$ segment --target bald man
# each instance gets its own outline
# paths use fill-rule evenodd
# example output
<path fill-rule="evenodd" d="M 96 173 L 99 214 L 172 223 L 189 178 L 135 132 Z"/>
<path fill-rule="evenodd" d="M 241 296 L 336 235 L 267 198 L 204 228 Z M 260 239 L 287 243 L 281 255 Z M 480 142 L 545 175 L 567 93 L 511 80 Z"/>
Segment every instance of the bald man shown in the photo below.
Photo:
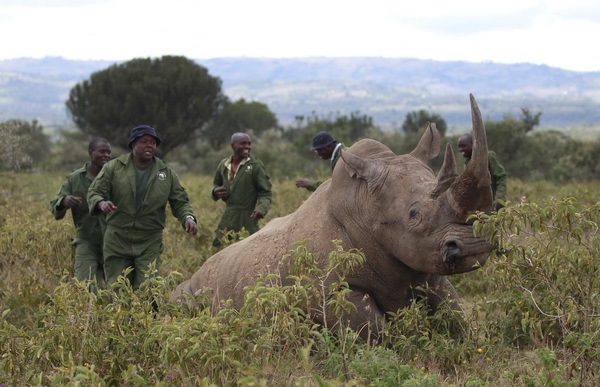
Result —
<path fill-rule="evenodd" d="M 270 208 L 272 195 L 270 178 L 266 171 L 263 163 L 251 154 L 252 143 L 250 137 L 245 133 L 234 133 L 231 138 L 232 155 L 222 160 L 218 166 L 214 178 L 211 193 L 213 200 L 223 200 L 227 205 L 216 230 L 213 246 L 220 247 L 224 232 L 229 231 L 240 232 L 244 227 L 251 235 L 259 230 L 258 221 L 266 215 Z"/>

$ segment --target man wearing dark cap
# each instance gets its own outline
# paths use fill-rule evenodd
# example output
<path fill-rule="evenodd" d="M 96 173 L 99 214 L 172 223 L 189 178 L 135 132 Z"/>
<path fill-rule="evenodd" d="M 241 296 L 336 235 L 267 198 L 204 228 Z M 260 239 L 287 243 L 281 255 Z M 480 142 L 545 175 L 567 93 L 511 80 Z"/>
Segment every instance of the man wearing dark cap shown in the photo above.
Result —
<path fill-rule="evenodd" d="M 338 143 L 332 135 L 325 131 L 323 131 L 318 133 L 313 137 L 311 151 L 315 151 L 323 160 L 330 160 L 331 166 L 332 172 L 341 155 L 341 150 L 346 148 L 342 143 Z M 299 178 L 296 182 L 296 186 L 305 188 L 310 191 L 315 191 L 322 182 L 323 181 L 311 181 L 304 178 Z"/>
<path fill-rule="evenodd" d="M 155 263 L 155 268 L 158 269 L 163 248 L 162 238 L 166 217 L 166 204 L 169 203 L 173 214 L 189 234 L 196 235 L 197 229 L 196 220 L 185 189 L 181 186 L 178 176 L 167 164 L 154 155 L 157 147 L 161 141 L 154 128 L 147 125 L 141 125 L 132 129 L 128 145 L 132 152 L 114 159 L 107 163 L 91 185 L 87 197 L 91 214 L 95 215 L 101 212 L 106 215 L 106 229 L 104 237 L 104 264 L 106 280 L 111 285 L 129 267 L 133 268 L 128 278 L 133 288 L 137 289 L 146 278 L 150 264 Z"/>

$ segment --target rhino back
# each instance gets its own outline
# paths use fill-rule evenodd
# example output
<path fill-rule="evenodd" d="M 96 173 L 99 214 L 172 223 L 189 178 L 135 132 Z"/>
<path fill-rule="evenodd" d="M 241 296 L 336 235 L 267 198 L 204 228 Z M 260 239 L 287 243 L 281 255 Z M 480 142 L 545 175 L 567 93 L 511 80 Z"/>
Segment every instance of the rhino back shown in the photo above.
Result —
<path fill-rule="evenodd" d="M 208 259 L 192 277 L 187 285 L 181 284 L 176 291 L 194 293 L 199 290 L 207 291 L 207 295 L 213 299 L 213 306 L 218 306 L 223 300 L 232 299 L 236 308 L 243 304 L 245 287 L 253 285 L 258 277 L 276 273 L 284 282 L 289 272 L 288 263 L 284 256 L 294 250 L 297 242 L 307 240 L 307 248 L 311 251 L 330 251 L 333 246 L 331 240 L 343 238 L 341 229 L 328 214 L 327 200 L 323 200 L 328 194 L 330 181 L 326 181 L 292 214 L 271 220 L 258 232 L 239 242 L 229 246 Z"/>

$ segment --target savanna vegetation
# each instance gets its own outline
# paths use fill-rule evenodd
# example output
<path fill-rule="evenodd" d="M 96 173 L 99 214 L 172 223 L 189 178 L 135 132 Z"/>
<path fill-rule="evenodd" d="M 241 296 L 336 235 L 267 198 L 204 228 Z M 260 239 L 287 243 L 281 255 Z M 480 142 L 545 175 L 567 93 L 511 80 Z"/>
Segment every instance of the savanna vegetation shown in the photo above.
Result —
<path fill-rule="evenodd" d="M 362 342 L 342 325 L 319 329 L 299 311 L 298 306 L 309 301 L 315 305 L 332 302 L 340 314 L 348 307 L 343 286 L 331 301 L 321 299 L 319 282 L 328 273 L 311 271 L 310 254 L 300 244 L 290 255 L 299 267 L 296 286 L 280 287 L 276 277 L 263 278 L 250 290 L 243 310 L 226 309 L 212 317 L 204 303 L 193 309 L 169 297 L 174 286 L 191 275 L 213 252 L 210 241 L 222 207 L 209 198 L 210 177 L 191 174 L 181 176 L 201 222 L 198 236 L 190 238 L 171 217 L 164 234 L 166 247 L 158 276 L 138 292 L 103 290 L 97 295 L 89 293 L 86 286 L 72 280 L 72 224 L 68 220 L 54 221 L 46 205 L 63 179 L 62 173 L 5 173 L 1 174 L 0 221 L 0 302 L 2 316 L 0 334 L 0 385 L 312 385 L 435 386 L 598 385 L 600 381 L 600 272 L 600 257 L 598 181 L 556 185 L 546 182 L 528 183 L 511 178 L 509 188 L 511 204 L 497 215 L 480 219 L 475 228 L 481 235 L 497 235 L 502 245 L 482 269 L 450 278 L 460 293 L 465 315 L 447 311 L 430 316 L 419 302 L 390 316 L 381 346 Z M 274 179 L 274 206 L 268 218 L 292 212 L 309 194 L 295 187 L 293 179 Z M 357 251 L 344 251 L 332 246 L 331 265 L 350 265 L 361 260 Z M 159 300 L 159 313 L 153 313 L 152 299 Z"/>
<path fill-rule="evenodd" d="M 334 266 L 349 271 L 365 258 L 359 251 L 345 249 L 344 241 L 333 241 L 329 267 L 319 271 L 313 266 L 312 255 L 301 242 L 286 256 L 295 267 L 295 286 L 282 286 L 275 275 L 260 279 L 247 293 L 246 303 L 240 311 L 227 308 L 212 316 L 206 301 L 198 298 L 196 308 L 170 296 L 173 289 L 215 252 L 210 240 L 224 206 L 210 198 L 211 176 L 219 160 L 230 153 L 223 131 L 246 130 L 253 136 L 253 152 L 264 162 L 273 180 L 273 207 L 263 222 L 293 212 L 310 194 L 294 185 L 296 177 L 328 178 L 330 166 L 307 151 L 313 134 L 326 129 L 348 146 L 364 136 L 379 140 L 399 154 L 411 152 L 421 135 L 413 126 L 442 117 L 424 110 L 407 115 L 406 132 L 382 132 L 370 117 L 362 114 L 297 116 L 293 126 L 281 129 L 266 105 L 242 100 L 233 103 L 221 95 L 217 116 L 165 154 L 165 159 L 180 173 L 199 219 L 199 234 L 191 238 L 171 216 L 165 230 L 163 264 L 138 292 L 119 285 L 94 294 L 87 291 L 87 285 L 73 281 L 73 226 L 69 220 L 54 221 L 47 206 L 67 173 L 87 160 L 87 143 L 98 131 L 63 132 L 51 143 L 37 122 L 7 121 L 0 123 L 0 385 L 168 385 L 429 386 L 551 386 L 600 385 L 600 200 L 600 141 L 579 141 L 553 131 L 535 132 L 542 114 L 523 109 L 521 116 L 486 122 L 489 146 L 497 153 L 509 173 L 508 206 L 492 216 L 480 214 L 474 219 L 474 231 L 485 238 L 498 238 L 500 244 L 484 268 L 449 278 L 460 294 L 464 314 L 445 309 L 432 316 L 421 302 L 389 315 L 380 344 L 365 343 L 343 325 L 318 327 L 299 308 L 307 303 L 319 309 L 328 305 L 341 317 L 352 305 L 347 301 L 343 275 L 338 280 L 332 298 L 324 299 L 321 284 Z M 125 152 L 120 141 L 113 142 L 113 156 Z M 457 136 L 444 138 L 455 149 Z M 441 157 L 432 161 L 434 171 L 441 165 Z M 122 136 L 126 141 L 129 130 L 122 127 Z M 159 135 L 168 131 L 158 126 Z"/>

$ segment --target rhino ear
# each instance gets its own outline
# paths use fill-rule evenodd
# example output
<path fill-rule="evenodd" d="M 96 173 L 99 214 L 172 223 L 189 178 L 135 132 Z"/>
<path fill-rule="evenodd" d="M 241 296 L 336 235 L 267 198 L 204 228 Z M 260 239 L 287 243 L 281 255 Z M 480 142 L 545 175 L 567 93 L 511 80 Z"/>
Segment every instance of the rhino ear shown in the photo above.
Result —
<path fill-rule="evenodd" d="M 419 159 L 426 163 L 430 160 L 434 158 L 439 154 L 441 142 L 441 137 L 436 127 L 436 123 L 429 123 L 427 128 L 420 140 L 417 146 L 410 154 L 414 157 Z"/>
<path fill-rule="evenodd" d="M 430 195 L 434 199 L 438 197 L 446 191 L 452 184 L 455 180 L 458 175 L 455 158 L 451 145 L 447 144 L 444 161 L 438 175 L 436 186 Z"/>
<path fill-rule="evenodd" d="M 384 179 L 385 169 L 382 163 L 376 159 L 365 159 L 350 152 L 342 150 L 341 157 L 344 162 L 344 167 L 346 171 L 351 178 L 357 178 L 365 180 L 367 183 L 369 192 L 374 192 L 381 186 Z"/>

